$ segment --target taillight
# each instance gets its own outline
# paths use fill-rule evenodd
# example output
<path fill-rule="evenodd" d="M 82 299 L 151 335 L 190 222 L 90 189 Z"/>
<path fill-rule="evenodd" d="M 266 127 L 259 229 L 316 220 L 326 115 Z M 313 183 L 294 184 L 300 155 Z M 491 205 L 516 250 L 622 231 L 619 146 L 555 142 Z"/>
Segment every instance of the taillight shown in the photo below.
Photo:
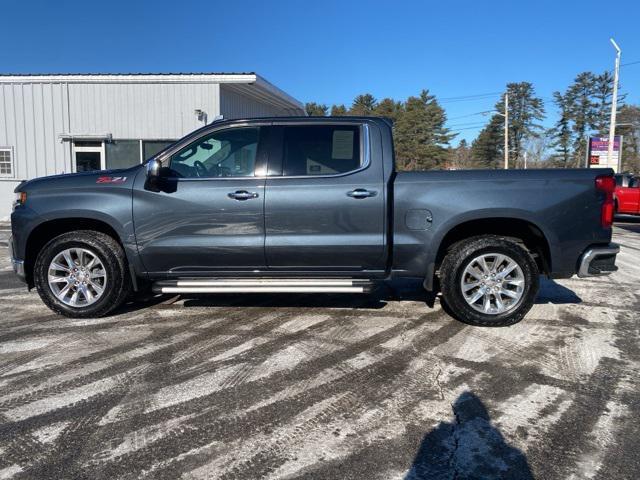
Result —
<path fill-rule="evenodd" d="M 615 205 L 614 202 L 615 180 L 613 176 L 604 175 L 596 177 L 595 182 L 596 189 L 604 193 L 605 193 L 605 199 L 602 205 L 601 212 L 601 224 L 603 228 L 609 228 L 613 225 Z"/>

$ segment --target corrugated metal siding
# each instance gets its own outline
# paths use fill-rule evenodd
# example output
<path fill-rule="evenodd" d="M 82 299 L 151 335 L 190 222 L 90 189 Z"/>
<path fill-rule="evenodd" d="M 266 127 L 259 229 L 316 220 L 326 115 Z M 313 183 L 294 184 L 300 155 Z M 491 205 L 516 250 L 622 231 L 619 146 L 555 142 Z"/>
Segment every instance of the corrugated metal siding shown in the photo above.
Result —
<path fill-rule="evenodd" d="M 60 134 L 80 135 L 105 134 L 111 133 L 115 139 L 177 139 L 203 125 L 194 114 L 195 109 L 205 110 L 210 120 L 219 114 L 219 84 L 76 84 L 53 83 L 0 83 L 0 147 L 13 147 L 15 178 L 24 179 L 72 171 L 70 143 L 60 141 Z"/>
<path fill-rule="evenodd" d="M 210 119 L 219 114 L 218 93 L 219 85 L 190 83 L 180 84 L 137 84 L 69 84 L 70 112 L 70 131 L 65 133 L 76 135 L 104 134 L 111 133 L 114 138 L 170 139 L 179 138 L 203 125 L 198 120 L 193 110 L 200 109 L 205 111 Z"/>
<path fill-rule="evenodd" d="M 9 146 L 14 148 L 14 157 L 13 161 L 16 179 L 24 179 L 71 171 L 71 158 L 69 146 L 60 142 L 57 135 L 68 129 L 68 100 L 66 84 L 39 84 L 0 84 L 0 146 Z"/>
<path fill-rule="evenodd" d="M 220 112 L 225 119 L 244 118 L 271 116 L 282 116 L 290 114 L 286 110 L 259 100 L 241 94 L 234 90 L 234 86 L 220 85 Z"/>

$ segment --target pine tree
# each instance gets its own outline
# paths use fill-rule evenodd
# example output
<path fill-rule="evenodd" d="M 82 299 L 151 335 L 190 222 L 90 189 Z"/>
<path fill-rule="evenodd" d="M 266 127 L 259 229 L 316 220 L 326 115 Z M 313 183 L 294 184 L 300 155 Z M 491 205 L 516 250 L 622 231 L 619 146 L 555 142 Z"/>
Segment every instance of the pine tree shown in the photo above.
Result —
<path fill-rule="evenodd" d="M 621 108 L 617 118 L 620 125 L 616 128 L 616 134 L 623 136 L 623 149 L 622 153 L 623 171 L 628 171 L 640 175 L 640 106 L 634 105 L 626 105 Z"/>
<path fill-rule="evenodd" d="M 372 113 L 373 115 L 387 118 L 391 119 L 394 123 L 398 120 L 403 111 L 403 105 L 401 102 L 397 102 L 390 98 L 385 98 L 376 105 Z"/>
<path fill-rule="evenodd" d="M 308 116 L 326 116 L 328 111 L 328 107 L 323 104 L 319 104 L 315 102 L 309 102 L 305 104 L 305 110 Z"/>
<path fill-rule="evenodd" d="M 507 83 L 507 92 L 509 96 L 509 156 L 511 165 L 514 166 L 521 160 L 524 141 L 530 137 L 538 137 L 542 130 L 542 126 L 539 122 L 545 118 L 545 113 L 543 101 L 535 95 L 535 90 L 532 84 L 528 82 Z M 504 94 L 501 99 L 496 105 L 495 109 L 504 114 Z M 504 124 L 504 118 L 500 116 L 503 124 Z"/>
<path fill-rule="evenodd" d="M 571 147 L 573 143 L 573 134 L 570 123 L 571 119 L 570 117 L 568 99 L 559 92 L 553 92 L 554 101 L 559 109 L 560 117 L 552 129 L 547 133 L 552 140 L 551 146 L 554 150 L 553 160 L 559 166 L 566 168 L 570 166 L 572 158 L 571 153 Z"/>
<path fill-rule="evenodd" d="M 573 150 L 573 165 L 581 165 L 586 153 L 586 137 L 596 120 L 597 105 L 593 98 L 597 77 L 591 72 L 582 72 L 575 78 L 573 83 L 568 89 L 565 95 L 568 107 L 568 111 L 572 124 L 572 129 L 574 133 Z"/>
<path fill-rule="evenodd" d="M 349 111 L 349 115 L 358 116 L 368 116 L 372 115 L 377 103 L 376 99 L 372 95 L 367 93 L 367 94 L 358 95 L 354 100 L 352 105 Z"/>
<path fill-rule="evenodd" d="M 428 90 L 423 90 L 419 97 L 409 97 L 404 104 L 404 111 L 397 121 L 395 131 L 395 141 L 397 165 L 401 169 L 411 170 L 426 169 L 432 169 L 444 164 L 447 159 L 447 152 L 445 148 L 453 136 L 445 126 L 446 116 L 444 110 L 438 103 L 434 96 L 430 95 Z"/>
<path fill-rule="evenodd" d="M 481 131 L 476 139 L 472 142 L 471 153 L 471 161 L 473 166 L 480 168 L 496 169 L 502 166 L 504 139 L 504 118 L 498 115 L 493 115 L 487 125 Z"/>
<path fill-rule="evenodd" d="M 330 115 L 333 116 L 343 116 L 347 115 L 347 110 L 345 106 L 341 104 L 339 105 L 333 105 L 331 108 Z"/>
<path fill-rule="evenodd" d="M 603 74 L 599 75 L 594 78 L 593 90 L 594 110 L 592 128 L 597 131 L 600 135 L 604 135 L 608 132 L 613 93 L 613 74 L 606 70 Z"/>

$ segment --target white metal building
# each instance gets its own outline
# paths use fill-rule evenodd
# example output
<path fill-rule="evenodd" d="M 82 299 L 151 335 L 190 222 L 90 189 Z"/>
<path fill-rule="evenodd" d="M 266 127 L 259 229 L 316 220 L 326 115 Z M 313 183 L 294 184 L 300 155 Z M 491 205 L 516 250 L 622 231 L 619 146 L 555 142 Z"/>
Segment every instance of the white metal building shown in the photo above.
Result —
<path fill-rule="evenodd" d="M 225 118 L 294 115 L 304 115 L 304 108 L 301 103 L 254 73 L 182 73 L 174 74 L 0 75 L 0 220 L 6 219 L 10 214 L 14 188 L 23 180 L 41 176 L 98 169 L 125 167 L 141 162 L 168 144 L 221 115 Z"/>

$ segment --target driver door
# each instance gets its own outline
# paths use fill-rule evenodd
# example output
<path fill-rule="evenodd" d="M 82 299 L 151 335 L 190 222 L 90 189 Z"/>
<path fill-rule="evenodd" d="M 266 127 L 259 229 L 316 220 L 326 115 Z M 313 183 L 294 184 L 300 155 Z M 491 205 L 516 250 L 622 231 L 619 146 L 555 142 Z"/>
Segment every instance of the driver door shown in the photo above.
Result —
<path fill-rule="evenodd" d="M 263 126 L 227 128 L 206 133 L 176 151 L 167 160 L 163 159 L 162 179 L 157 189 L 150 189 L 143 174 L 137 176 L 133 194 L 133 212 L 136 236 L 140 257 L 148 273 L 154 276 L 203 276 L 219 272 L 238 272 L 264 269 L 266 264 L 264 253 L 264 201 L 265 179 L 255 175 L 264 162 L 261 137 Z"/>

